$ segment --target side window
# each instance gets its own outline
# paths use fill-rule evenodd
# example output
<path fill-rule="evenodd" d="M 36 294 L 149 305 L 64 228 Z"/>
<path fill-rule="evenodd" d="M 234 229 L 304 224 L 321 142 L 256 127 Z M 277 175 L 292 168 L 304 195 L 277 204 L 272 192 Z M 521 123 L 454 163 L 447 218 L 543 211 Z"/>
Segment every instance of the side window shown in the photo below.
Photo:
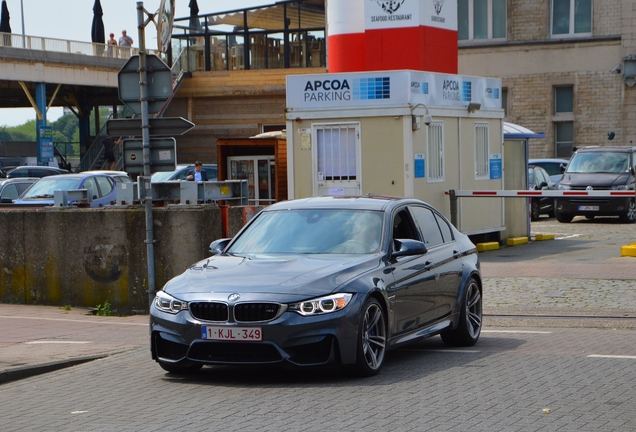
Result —
<path fill-rule="evenodd" d="M 13 200 L 18 198 L 19 194 L 19 192 L 15 184 L 10 184 L 5 187 L 2 191 L 1 198 L 4 199 L 8 199 L 6 198 Z"/>
<path fill-rule="evenodd" d="M 110 179 L 106 177 L 96 177 L 96 181 L 99 188 L 100 193 L 99 196 L 102 197 L 107 195 L 110 194 L 113 189 L 113 185 Z"/>
<path fill-rule="evenodd" d="M 95 179 L 91 177 L 85 180 L 82 186 L 83 189 L 86 189 L 91 197 L 96 198 L 98 197 L 98 192 L 97 187 L 95 181 Z"/>
<path fill-rule="evenodd" d="M 185 180 L 189 171 L 190 171 L 190 168 L 189 168 L 181 170 L 175 177 L 175 180 Z M 192 170 L 194 169 L 193 167 Z"/>
<path fill-rule="evenodd" d="M 424 238 L 427 248 L 431 248 L 440 245 L 444 243 L 443 236 L 435 216 L 431 210 L 427 208 L 418 206 L 410 208 Z"/>
<path fill-rule="evenodd" d="M 441 230 L 444 242 L 447 243 L 454 241 L 454 237 L 453 237 L 451 228 L 448 222 L 442 217 L 438 214 L 434 213 L 436 219 Z"/>
<path fill-rule="evenodd" d="M 420 239 L 414 226 L 410 216 L 407 210 L 403 209 L 394 217 L 393 222 L 393 239 L 407 239 L 420 240 Z"/>

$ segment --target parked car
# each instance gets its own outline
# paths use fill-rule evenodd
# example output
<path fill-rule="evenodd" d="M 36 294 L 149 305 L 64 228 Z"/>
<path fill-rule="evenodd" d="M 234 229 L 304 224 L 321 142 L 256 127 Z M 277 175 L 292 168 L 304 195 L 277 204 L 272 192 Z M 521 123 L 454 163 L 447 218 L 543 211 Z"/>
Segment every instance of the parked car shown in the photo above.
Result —
<path fill-rule="evenodd" d="M 45 205 L 54 204 L 54 194 L 56 190 L 69 190 L 87 189 L 92 197 L 91 207 L 101 207 L 110 203 L 116 201 L 116 191 L 115 187 L 116 181 L 114 177 L 103 173 L 89 172 L 82 172 L 84 173 L 64 174 L 44 177 L 34 184 L 18 199 L 13 202 L 16 204 L 24 204 Z"/>
<path fill-rule="evenodd" d="M 546 170 L 539 166 L 529 165 L 528 168 L 528 190 L 556 190 L 557 188 L 555 183 L 550 177 Z M 551 217 L 554 217 L 555 204 L 556 200 L 552 197 L 543 197 L 533 197 L 531 200 L 531 206 L 530 213 L 532 221 L 537 221 L 541 214 L 547 214 Z"/>
<path fill-rule="evenodd" d="M 350 367 L 357 374 L 364 376 L 376 375 L 382 367 L 387 350 L 437 334 L 449 346 L 472 346 L 478 341 L 482 324 L 482 290 L 478 256 L 475 245 L 434 208 L 419 200 L 371 196 L 363 197 L 319 197 L 280 202 L 266 207 L 244 227 L 235 238 L 215 240 L 209 247 L 213 255 L 193 265 L 182 274 L 169 281 L 157 295 L 151 306 L 150 319 L 152 357 L 167 371 L 175 373 L 195 372 L 204 365 L 225 364 L 282 364 L 301 367 L 334 364 Z"/>
<path fill-rule="evenodd" d="M 541 158 L 537 159 L 530 159 L 528 163 L 530 165 L 538 166 L 544 168 L 549 175 L 551 179 L 557 186 L 569 162 L 569 159 L 555 158 Z"/>
<path fill-rule="evenodd" d="M 18 166 L 7 173 L 7 178 L 32 177 L 43 178 L 43 177 L 55 175 L 68 173 L 68 170 L 59 168 L 47 166 Z"/>
<path fill-rule="evenodd" d="M 560 190 L 599 190 L 634 191 L 635 186 L 634 177 L 636 166 L 636 146 L 615 147 L 603 146 L 578 148 L 574 153 L 559 185 Z M 618 216 L 621 222 L 632 223 L 636 222 L 636 205 L 634 197 L 613 197 L 571 196 L 557 199 L 556 217 L 559 222 L 568 223 L 577 215 L 582 215 L 589 219 L 599 216 Z"/>
<path fill-rule="evenodd" d="M 128 183 L 132 182 L 132 180 L 127 172 L 123 171 L 96 170 L 92 170 L 88 171 L 83 171 L 83 173 L 95 173 L 104 174 L 112 176 L 115 180 L 121 183 Z"/>
<path fill-rule="evenodd" d="M 176 171 L 158 172 L 154 173 L 151 178 L 151 182 L 161 182 L 177 180 L 180 181 L 184 181 L 189 171 L 194 170 L 194 164 L 189 165 L 178 165 Z M 217 164 L 203 164 L 202 169 L 206 171 L 209 181 L 217 181 L 218 177 L 218 173 Z"/>
<path fill-rule="evenodd" d="M 4 179 L 0 179 L 0 203 L 12 203 L 16 199 L 34 183 L 41 179 L 38 178 L 25 178 Z"/>

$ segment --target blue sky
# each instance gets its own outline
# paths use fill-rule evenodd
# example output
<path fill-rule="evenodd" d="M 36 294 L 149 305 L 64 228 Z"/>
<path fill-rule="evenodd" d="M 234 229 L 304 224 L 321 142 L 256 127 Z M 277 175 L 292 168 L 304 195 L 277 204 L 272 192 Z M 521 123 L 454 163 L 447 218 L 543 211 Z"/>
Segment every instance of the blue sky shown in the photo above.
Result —
<path fill-rule="evenodd" d="M 95 0 L 6 0 L 10 15 L 10 23 L 13 33 L 22 34 L 22 6 L 24 10 L 24 34 L 59 39 L 90 42 L 90 37 L 93 14 L 92 10 Z M 135 40 L 134 46 L 138 46 L 137 11 L 136 6 L 138 0 L 100 0 L 104 14 L 103 19 L 106 33 L 115 33 L 117 39 L 121 34 L 121 30 L 126 29 L 128 33 Z M 230 10 L 275 3 L 276 0 L 197 0 L 201 14 Z M 34 110 L 28 109 L 0 109 L 0 126 L 14 126 L 36 118 Z M 177 18 L 188 17 L 190 0 L 175 0 L 175 14 Z M 151 22 L 145 27 L 147 48 L 156 48 L 156 29 Z M 147 11 L 157 11 L 162 0 L 144 0 L 143 5 Z M 62 108 L 52 108 L 48 111 L 47 119 L 52 122 L 62 115 Z"/>

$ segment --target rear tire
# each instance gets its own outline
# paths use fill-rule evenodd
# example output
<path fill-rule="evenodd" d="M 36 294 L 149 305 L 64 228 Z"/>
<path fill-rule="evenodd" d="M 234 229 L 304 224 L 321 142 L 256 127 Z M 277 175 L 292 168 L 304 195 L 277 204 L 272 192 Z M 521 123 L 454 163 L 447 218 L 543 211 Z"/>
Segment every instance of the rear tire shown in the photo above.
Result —
<path fill-rule="evenodd" d="M 471 277 L 467 282 L 462 303 L 459 322 L 456 329 L 441 333 L 441 337 L 444 343 L 449 346 L 472 346 L 478 341 L 482 326 L 482 297 L 479 285 L 475 279 Z"/>
<path fill-rule="evenodd" d="M 383 366 L 386 349 L 386 320 L 384 310 L 378 301 L 374 298 L 370 298 L 365 302 L 361 311 L 357 347 L 356 364 L 353 371 L 357 376 L 368 377 L 378 374 Z"/>
<path fill-rule="evenodd" d="M 563 213 L 556 211 L 555 214 L 557 221 L 563 223 L 567 223 L 571 222 L 574 216 L 574 215 L 566 213 Z"/>
<path fill-rule="evenodd" d="M 548 217 L 553 218 L 555 217 L 557 203 L 556 198 L 553 202 L 553 204 L 552 208 L 548 214 Z"/>

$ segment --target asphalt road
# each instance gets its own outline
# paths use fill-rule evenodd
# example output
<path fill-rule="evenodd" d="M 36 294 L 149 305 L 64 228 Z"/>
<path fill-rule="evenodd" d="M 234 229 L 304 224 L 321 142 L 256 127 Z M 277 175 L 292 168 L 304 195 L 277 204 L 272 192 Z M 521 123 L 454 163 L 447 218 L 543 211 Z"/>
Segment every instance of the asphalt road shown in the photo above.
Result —
<path fill-rule="evenodd" d="M 533 233 L 555 233 L 558 239 L 489 251 L 481 255 L 484 280 L 484 330 L 477 345 L 469 349 L 448 349 L 438 337 L 389 353 L 381 375 L 365 379 L 353 378 L 341 370 L 289 371 L 271 368 L 211 367 L 189 377 L 169 375 L 150 359 L 144 317 L 115 318 L 89 317 L 47 309 L 47 320 L 39 320 L 37 311 L 15 305 L 11 318 L 0 309 L 0 326 L 24 326 L 24 331 L 7 343 L 6 331 L 0 332 L 0 361 L 7 349 L 22 349 L 26 346 L 56 348 L 59 358 L 71 357 L 73 350 L 81 348 L 83 357 L 92 351 L 100 359 L 0 385 L 0 411 L 3 431 L 170 431 L 174 430 L 265 431 L 455 431 L 633 431 L 636 420 L 636 258 L 620 256 L 620 245 L 636 242 L 636 226 L 576 219 L 569 225 L 545 218 L 532 225 Z M 61 342 L 57 344 L 33 344 L 38 341 Z"/>

